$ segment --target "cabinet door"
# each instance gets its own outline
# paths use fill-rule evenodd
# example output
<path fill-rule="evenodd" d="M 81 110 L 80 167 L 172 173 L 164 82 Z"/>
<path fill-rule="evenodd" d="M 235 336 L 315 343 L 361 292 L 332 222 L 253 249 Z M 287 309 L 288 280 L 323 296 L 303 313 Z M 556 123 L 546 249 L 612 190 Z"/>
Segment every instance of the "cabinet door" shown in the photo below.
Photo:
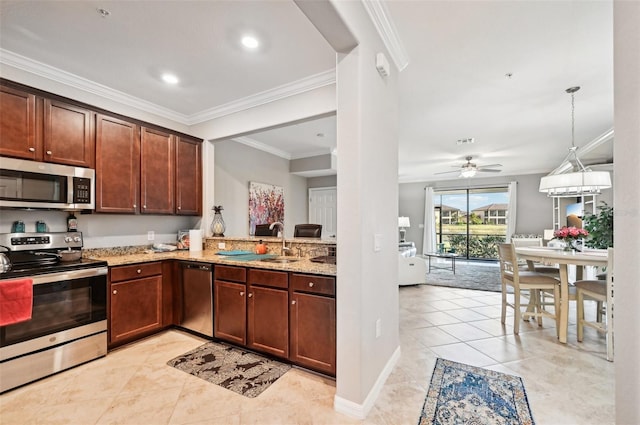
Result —
<path fill-rule="evenodd" d="M 44 99 L 44 161 L 82 167 L 93 168 L 95 159 L 95 136 L 92 121 L 93 111 L 49 99 Z"/>
<path fill-rule="evenodd" d="M 248 305 L 247 346 L 252 349 L 274 355 L 279 357 L 288 358 L 289 351 L 288 296 L 287 290 L 256 286 L 250 286 L 248 294 Z"/>
<path fill-rule="evenodd" d="M 141 213 L 156 214 L 174 214 L 174 197 L 175 143 L 174 136 L 168 133 L 143 127 L 141 131 Z"/>
<path fill-rule="evenodd" d="M 306 293 L 293 292 L 290 308 L 290 325 L 291 329 L 290 348 L 290 360 L 302 366 L 332 375 L 336 374 L 336 326 L 335 299 Z"/>
<path fill-rule="evenodd" d="M 201 143 L 183 139 L 177 137 L 176 148 L 176 214 L 181 215 L 202 215 L 202 174 Z"/>
<path fill-rule="evenodd" d="M 0 154 L 3 155 L 33 160 L 41 159 L 41 151 L 42 147 L 37 145 L 36 131 L 36 113 L 35 96 L 26 92 L 3 86 L 0 86 Z"/>
<path fill-rule="evenodd" d="M 110 305 L 110 344 L 115 344 L 151 333 L 162 328 L 162 276 L 154 276 L 111 284 Z"/>
<path fill-rule="evenodd" d="M 246 345 L 246 285 L 224 281 L 214 280 L 214 305 L 215 319 L 214 321 L 215 337 L 242 345 Z"/>
<path fill-rule="evenodd" d="M 140 141 L 138 128 L 135 124 L 107 116 L 97 115 L 96 120 L 96 212 L 127 213 L 134 213 L 138 211 L 139 199 Z"/>

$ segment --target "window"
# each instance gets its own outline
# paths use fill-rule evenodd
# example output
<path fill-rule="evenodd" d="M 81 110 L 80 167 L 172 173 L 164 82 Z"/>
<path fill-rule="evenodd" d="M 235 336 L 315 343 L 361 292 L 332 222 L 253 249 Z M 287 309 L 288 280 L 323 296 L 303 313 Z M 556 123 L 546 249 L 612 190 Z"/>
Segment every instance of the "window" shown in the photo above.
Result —
<path fill-rule="evenodd" d="M 468 259 L 497 259 L 497 244 L 505 241 L 507 228 L 508 194 L 508 187 L 435 191 L 434 197 L 436 228 L 436 241 L 439 247 L 448 252 L 455 252 Z"/>

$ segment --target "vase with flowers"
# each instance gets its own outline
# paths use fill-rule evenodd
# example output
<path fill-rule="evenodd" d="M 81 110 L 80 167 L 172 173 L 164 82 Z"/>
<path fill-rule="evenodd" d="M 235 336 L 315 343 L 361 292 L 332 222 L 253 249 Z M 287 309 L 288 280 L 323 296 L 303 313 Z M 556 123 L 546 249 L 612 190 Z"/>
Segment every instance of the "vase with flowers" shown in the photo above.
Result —
<path fill-rule="evenodd" d="M 564 251 L 571 251 L 575 249 L 575 242 L 589 235 L 588 231 L 584 229 L 571 226 L 571 227 L 564 226 L 560 229 L 554 230 L 554 239 L 556 239 L 565 242 Z"/>

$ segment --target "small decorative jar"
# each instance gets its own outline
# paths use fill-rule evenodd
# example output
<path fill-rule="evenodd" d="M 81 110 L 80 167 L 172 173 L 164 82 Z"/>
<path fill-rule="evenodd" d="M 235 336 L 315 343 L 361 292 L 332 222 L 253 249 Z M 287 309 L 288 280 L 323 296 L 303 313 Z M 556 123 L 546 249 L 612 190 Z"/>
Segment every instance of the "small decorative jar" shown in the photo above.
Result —
<path fill-rule="evenodd" d="M 220 206 L 214 206 L 213 208 L 214 212 L 214 216 L 211 225 L 211 231 L 213 236 L 223 236 L 226 229 L 224 221 L 221 214 L 223 208 L 220 204 Z"/>

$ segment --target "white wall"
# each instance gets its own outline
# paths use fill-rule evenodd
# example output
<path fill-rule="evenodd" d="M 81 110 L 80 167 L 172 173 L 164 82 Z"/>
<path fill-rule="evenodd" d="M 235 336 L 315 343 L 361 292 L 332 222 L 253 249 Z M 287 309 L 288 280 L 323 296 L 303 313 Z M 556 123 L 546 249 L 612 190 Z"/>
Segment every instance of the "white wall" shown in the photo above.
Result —
<path fill-rule="evenodd" d="M 367 414 L 377 396 L 381 386 L 395 364 L 399 355 L 399 314 L 397 276 L 398 268 L 396 236 L 397 226 L 398 172 L 397 119 L 398 71 L 394 69 L 389 77 L 382 78 L 375 69 L 375 53 L 383 52 L 390 57 L 379 38 L 361 2 L 337 2 L 331 3 L 359 42 L 359 46 L 347 53 L 338 55 L 337 77 L 338 85 L 337 95 L 338 185 L 337 247 L 340 257 L 349 261 L 338 261 L 337 309 L 338 315 L 337 343 L 338 349 L 335 407 L 339 411 L 362 417 Z M 380 251 L 374 251 L 374 238 L 377 234 L 380 240 Z M 381 336 L 376 337 L 376 321 L 381 323 Z"/>
<path fill-rule="evenodd" d="M 225 236 L 236 236 L 240 237 L 249 235 L 248 204 L 249 181 L 283 186 L 284 192 L 285 214 L 284 220 L 285 228 L 285 236 L 292 237 L 294 225 L 307 222 L 308 213 L 307 188 L 306 178 L 294 175 L 289 173 L 289 161 L 280 157 L 258 150 L 240 143 L 229 140 L 214 143 L 215 157 L 214 179 L 215 183 L 213 205 L 223 205 L 224 209 L 222 213 L 226 226 Z"/>
<path fill-rule="evenodd" d="M 640 298 L 640 232 L 637 227 L 640 222 L 640 191 L 637 186 L 640 181 L 640 170 L 637 163 L 640 158 L 640 43 L 640 2 L 614 0 L 614 122 L 615 132 L 614 155 L 615 164 L 614 175 L 615 190 L 614 195 L 615 291 L 615 325 L 616 413 L 615 422 L 619 424 L 640 424 L 640 405 L 637 398 L 640 393 L 640 329 L 637 318 L 638 304 Z"/>

